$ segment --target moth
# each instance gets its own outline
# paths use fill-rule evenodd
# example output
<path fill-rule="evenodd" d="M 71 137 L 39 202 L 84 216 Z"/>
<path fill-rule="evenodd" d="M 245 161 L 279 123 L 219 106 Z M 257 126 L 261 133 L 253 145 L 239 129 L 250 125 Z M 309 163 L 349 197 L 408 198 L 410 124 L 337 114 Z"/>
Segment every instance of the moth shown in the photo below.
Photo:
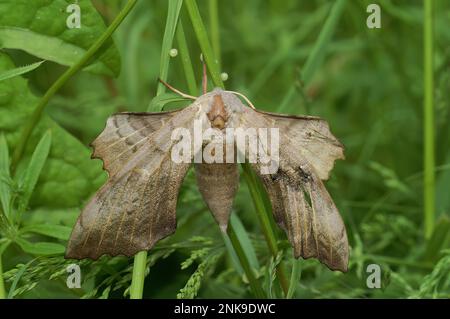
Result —
<path fill-rule="evenodd" d="M 170 151 L 181 141 L 173 138 L 173 131 L 180 128 L 186 133 L 194 133 L 194 123 L 201 123 L 202 127 L 224 137 L 226 129 L 278 129 L 279 136 L 278 160 L 275 171 L 267 172 L 267 162 L 256 160 L 249 164 L 261 180 L 269 196 L 275 221 L 286 233 L 295 257 L 316 258 L 332 270 L 348 271 L 348 244 L 345 226 L 337 209 L 323 183 L 327 179 L 336 159 L 344 159 L 343 146 L 332 134 L 326 121 L 318 117 L 284 115 L 256 110 L 247 99 L 247 106 L 237 97 L 237 93 L 217 88 L 196 98 L 190 106 L 179 110 L 157 113 L 117 113 L 108 118 L 104 131 L 92 143 L 94 151 L 92 157 L 101 159 L 109 176 L 107 181 L 87 204 L 75 224 L 67 247 L 66 258 L 82 259 L 87 258 L 96 259 L 105 254 L 132 256 L 140 251 L 149 250 L 161 239 L 176 231 L 176 207 L 178 194 L 184 178 L 190 167 L 194 166 L 199 191 L 222 231 L 226 231 L 234 199 L 239 183 L 238 163 L 230 161 L 193 163 L 198 150 L 187 154 L 189 161 L 174 161 Z M 249 161 L 252 152 L 241 153 L 236 142 L 228 142 L 219 158 L 225 157 L 234 151 Z M 199 151 L 204 151 L 218 140 L 202 141 Z M 230 158 L 236 159 L 237 154 L 231 154 Z M 214 151 L 222 150 L 219 145 Z"/>

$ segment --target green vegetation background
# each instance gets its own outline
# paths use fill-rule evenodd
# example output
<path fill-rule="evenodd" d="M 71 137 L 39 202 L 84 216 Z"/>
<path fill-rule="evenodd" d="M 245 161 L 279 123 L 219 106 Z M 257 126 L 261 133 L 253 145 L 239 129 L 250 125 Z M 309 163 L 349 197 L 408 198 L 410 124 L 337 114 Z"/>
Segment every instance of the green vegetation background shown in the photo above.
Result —
<path fill-rule="evenodd" d="M 282 260 L 290 284 L 290 296 L 297 298 L 357 297 L 362 298 L 450 297 L 450 195 L 450 114 L 449 110 L 450 80 L 450 7 L 447 1 L 434 1 L 434 79 L 436 150 L 436 203 L 434 231 L 428 239 L 424 234 L 423 189 L 423 1 L 377 1 L 382 11 L 382 29 L 367 29 L 366 22 L 368 1 L 346 1 L 328 40 L 317 47 L 318 38 L 336 1 L 240 1 L 196 1 L 221 71 L 227 73 L 226 87 L 247 95 L 256 107 L 276 112 L 318 115 L 328 120 L 333 132 L 346 146 L 346 160 L 337 162 L 327 186 L 345 221 L 351 248 L 348 274 L 330 271 L 316 260 L 294 260 L 284 233 L 276 227 L 279 254 L 271 257 L 246 184 L 243 179 L 235 202 L 232 223 L 258 281 L 267 297 L 283 297 L 275 270 Z M 47 60 L 20 75 L 0 81 L 0 195 L 2 202 L 0 253 L 5 297 L 24 298 L 128 298 L 134 259 L 121 257 L 81 261 L 82 289 L 68 289 L 66 266 L 72 262 L 63 259 L 63 251 L 72 227 L 84 204 L 106 179 L 100 160 L 91 160 L 88 145 L 102 130 L 109 115 L 118 111 L 145 111 L 150 107 L 181 107 L 186 102 L 171 102 L 175 96 L 165 93 L 157 95 L 157 79 L 162 69 L 161 58 L 170 62 L 167 79 L 175 87 L 188 93 L 193 90 L 186 80 L 187 68 L 183 61 L 184 47 L 178 32 L 171 47 L 179 50 L 178 56 L 169 59 L 163 43 L 167 14 L 167 1 L 139 1 L 114 34 L 114 44 L 109 42 L 87 68 L 73 77 L 50 101 L 15 171 L 11 172 L 10 161 L 23 129 L 39 99 L 69 66 L 75 64 L 119 13 L 126 1 L 80 1 L 82 28 L 67 30 L 65 22 L 69 14 L 65 10 L 70 1 L 60 0 L 13 1 L 1 0 L 0 6 L 0 72 L 43 60 Z M 228 238 L 222 235 L 200 197 L 193 175 L 189 173 L 182 188 L 177 209 L 178 227 L 176 233 L 158 244 L 149 254 L 144 298 L 190 298 L 253 297 L 253 291 Z M 179 12 L 198 88 L 201 80 L 200 48 L 184 3 Z M 369 289 L 366 285 L 368 264 L 381 265 L 381 289 Z M 312 53 L 324 58 L 314 60 L 317 65 L 306 64 Z"/>

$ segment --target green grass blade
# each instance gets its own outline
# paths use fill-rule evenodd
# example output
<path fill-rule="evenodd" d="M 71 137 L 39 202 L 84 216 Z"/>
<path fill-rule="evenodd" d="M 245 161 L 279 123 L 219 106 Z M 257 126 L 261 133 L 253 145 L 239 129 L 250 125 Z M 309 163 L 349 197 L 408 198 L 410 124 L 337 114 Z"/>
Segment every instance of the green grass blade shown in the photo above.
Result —
<path fill-rule="evenodd" d="M 3 276 L 2 261 L 2 257 L 0 254 L 0 299 L 5 299 L 6 296 L 4 283 Z"/>
<path fill-rule="evenodd" d="M 181 0 L 168 0 L 168 11 L 165 29 L 163 39 L 161 55 L 160 66 L 160 72 L 159 76 L 162 80 L 167 81 L 168 73 L 170 58 L 169 52 L 172 47 L 174 37 L 177 26 L 179 15 L 183 1 Z M 165 92 L 166 87 L 161 83 L 159 82 L 156 95 L 159 95 Z M 154 112 L 160 111 L 162 110 L 152 109 L 149 108 L 149 111 Z"/>
<path fill-rule="evenodd" d="M 246 275 L 253 292 L 256 298 L 265 298 L 265 294 L 258 280 L 256 279 L 255 274 L 242 247 L 241 244 L 240 239 L 237 235 L 234 229 L 229 224 L 228 230 L 228 234 L 238 257 Z"/>
<path fill-rule="evenodd" d="M 162 46 L 160 72 L 160 78 L 166 82 L 170 63 L 169 52 L 172 46 L 173 40 L 179 17 L 179 13 L 183 2 L 182 0 L 168 0 L 168 11 Z M 132 280 L 130 290 L 130 299 L 142 299 L 143 296 L 144 282 L 146 274 L 147 251 L 141 251 L 135 255 L 132 276 Z M 159 103 L 155 103 L 151 100 L 148 109 L 151 112 L 161 111 L 163 106 Z M 165 87 L 161 83 L 158 87 L 156 95 L 156 99 L 165 92 Z"/>
<path fill-rule="evenodd" d="M 223 88 L 224 86 L 223 82 L 220 76 L 220 72 L 219 63 L 217 58 L 215 58 L 213 50 L 209 41 L 207 33 L 197 5 L 195 0 L 186 0 L 185 2 L 196 36 L 204 57 L 206 63 L 215 86 Z"/>
<path fill-rule="evenodd" d="M 273 258 L 277 258 L 279 251 L 272 221 L 270 216 L 271 212 L 266 203 L 263 196 L 265 193 L 263 187 L 253 171 L 246 162 L 242 166 L 244 174 L 244 178 L 248 186 L 262 230 L 270 252 Z M 284 272 L 284 267 L 281 261 L 277 269 L 277 274 L 281 287 L 286 295 L 288 291 L 288 284 L 286 276 Z"/>
<path fill-rule="evenodd" d="M 224 88 L 224 85 L 220 77 L 217 59 L 214 55 L 201 17 L 199 13 L 198 8 L 195 1 L 186 0 L 185 3 L 188 9 L 192 24 L 195 32 L 205 60 L 214 83 L 218 87 Z M 229 223 L 228 230 L 229 238 L 232 244 L 233 248 L 248 279 L 253 292 L 256 297 L 264 296 L 264 291 L 255 276 L 247 254 L 249 247 L 245 246 L 246 250 L 243 249 L 241 237 L 237 236 L 233 223 Z"/>
<path fill-rule="evenodd" d="M 222 237 L 226 248 L 229 254 L 232 263 L 235 268 L 235 270 L 240 276 L 244 275 L 244 270 L 241 265 L 239 258 L 236 252 L 229 236 L 225 233 L 221 232 Z"/>
<path fill-rule="evenodd" d="M 181 19 L 178 23 L 178 29 L 177 27 L 176 37 L 177 43 L 179 47 L 180 55 L 182 62 L 184 72 L 190 95 L 197 96 L 198 92 L 198 89 L 194 73 L 187 43 L 185 36 L 183 25 Z"/>
<path fill-rule="evenodd" d="M 343 12 L 343 10 L 348 0 L 337 0 L 331 9 L 330 13 L 308 58 L 301 73 L 301 78 L 304 83 L 308 83 L 312 78 L 317 69 L 321 66 L 325 57 L 327 51 L 326 48 L 330 42 L 333 34 L 336 30 L 336 26 Z"/>
<path fill-rule="evenodd" d="M 260 266 L 254 249 L 250 239 L 242 223 L 236 214 L 232 214 L 230 218 L 230 224 L 234 230 L 234 231 L 240 240 L 241 245 L 246 256 L 252 268 L 258 270 Z"/>
<path fill-rule="evenodd" d="M 11 178 L 10 174 L 9 151 L 6 139 L 3 133 L 0 137 L 0 198 L 2 209 L 0 212 L 0 228 L 3 228 L 7 222 L 10 215 L 10 210 L 11 192 L 10 187 L 8 183 Z"/>
<path fill-rule="evenodd" d="M 219 68 L 220 70 L 221 64 L 221 47 L 220 40 L 219 19 L 219 15 L 218 0 L 208 0 L 209 21 L 211 38 L 211 42 L 214 55 L 218 62 Z"/>
<path fill-rule="evenodd" d="M 433 58 L 433 1 L 429 0 L 424 0 L 424 25 L 423 29 L 424 35 L 424 103 L 423 115 L 424 135 L 424 147 L 423 151 L 424 163 L 424 226 L 424 233 L 426 238 L 429 238 L 433 232 L 435 216 L 435 163 L 434 118 L 434 95 Z"/>
<path fill-rule="evenodd" d="M 301 80 L 305 85 L 309 83 L 315 73 L 323 63 L 327 50 L 327 48 L 336 29 L 336 26 L 343 12 L 343 10 L 348 0 L 337 0 L 333 5 L 323 27 L 320 32 L 319 36 L 313 47 L 312 51 L 309 55 L 301 72 Z M 289 113 L 291 109 L 289 106 L 295 94 L 296 90 L 295 86 L 291 86 L 291 87 L 277 110 L 281 113 Z"/>
<path fill-rule="evenodd" d="M 287 299 L 291 299 L 295 293 L 296 290 L 298 286 L 301 276 L 301 265 L 303 261 L 299 259 L 293 259 L 292 261 L 293 263 L 291 275 L 288 292 L 286 296 Z"/>
<path fill-rule="evenodd" d="M 220 76 L 218 61 L 215 57 L 211 46 L 209 42 L 207 33 L 196 3 L 194 0 L 186 0 L 185 3 L 189 13 L 191 21 L 204 57 L 213 81 L 214 85 L 219 87 L 224 88 L 223 82 Z M 264 202 L 258 190 L 258 182 L 252 175 L 246 174 L 247 175 L 246 179 L 252 194 L 255 204 L 262 203 L 262 205 L 257 205 L 256 208 L 257 214 L 260 221 L 268 244 L 272 254 L 276 258 L 278 251 L 275 236 L 272 227 L 270 223 L 269 212 L 265 209 Z M 278 277 L 285 293 L 287 293 L 288 285 L 283 269 L 281 262 L 277 270 Z M 233 243 L 237 249 L 242 248 L 240 242 Z M 242 262 L 248 263 L 248 259 Z M 243 267 L 245 271 L 244 264 Z"/>
<path fill-rule="evenodd" d="M 41 64 L 45 62 L 45 60 L 37 62 L 36 62 L 32 64 L 15 68 L 10 70 L 5 71 L 0 73 L 0 81 L 1 81 L 15 77 L 32 71 L 39 67 Z"/>
<path fill-rule="evenodd" d="M 26 170 L 22 183 L 23 190 L 23 194 L 20 199 L 20 205 L 22 208 L 26 208 L 28 204 L 30 198 L 33 192 L 39 177 L 49 154 L 50 150 L 52 137 L 51 136 L 51 132 L 47 131 L 41 139 L 32 155 L 30 162 Z"/>

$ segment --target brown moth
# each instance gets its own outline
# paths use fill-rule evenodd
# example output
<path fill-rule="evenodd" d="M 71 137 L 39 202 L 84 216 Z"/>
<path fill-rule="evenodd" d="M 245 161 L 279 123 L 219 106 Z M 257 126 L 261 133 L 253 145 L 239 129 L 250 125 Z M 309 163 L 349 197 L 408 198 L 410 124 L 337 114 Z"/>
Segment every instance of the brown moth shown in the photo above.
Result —
<path fill-rule="evenodd" d="M 99 258 L 102 254 L 132 256 L 140 251 L 151 249 L 157 241 L 175 232 L 176 228 L 176 206 L 179 189 L 196 153 L 189 154 L 190 162 L 175 162 L 171 157 L 171 150 L 179 140 L 173 139 L 172 133 L 177 127 L 194 134 L 194 122 L 199 121 L 203 126 L 221 134 L 227 129 L 279 128 L 279 160 L 276 172 L 262 174 L 264 163 L 257 161 L 249 164 L 263 182 L 271 201 L 275 220 L 284 231 L 293 247 L 295 257 L 316 258 L 333 270 L 348 271 L 348 243 L 345 227 L 337 209 L 322 181 L 327 179 L 336 159 L 343 159 L 343 145 L 331 134 L 327 122 L 319 118 L 310 116 L 291 116 L 259 111 L 243 104 L 234 92 L 215 89 L 199 97 L 189 106 L 180 110 L 158 113 L 120 113 L 112 115 L 107 121 L 105 129 L 92 144 L 94 149 L 93 158 L 101 158 L 110 178 L 84 208 L 75 225 L 67 247 L 66 258 Z M 222 231 L 226 231 L 234 197 L 238 188 L 239 176 L 237 162 L 213 163 L 203 162 L 194 164 L 199 190 Z M 201 152 L 210 147 L 212 155 L 220 148 L 211 148 L 215 140 L 201 144 Z M 224 158 L 239 147 L 235 144 L 230 148 L 224 147 L 223 154 L 217 155 Z M 248 160 L 250 156 L 248 152 L 243 155 Z M 231 154 L 232 159 L 236 159 L 236 154 Z"/>

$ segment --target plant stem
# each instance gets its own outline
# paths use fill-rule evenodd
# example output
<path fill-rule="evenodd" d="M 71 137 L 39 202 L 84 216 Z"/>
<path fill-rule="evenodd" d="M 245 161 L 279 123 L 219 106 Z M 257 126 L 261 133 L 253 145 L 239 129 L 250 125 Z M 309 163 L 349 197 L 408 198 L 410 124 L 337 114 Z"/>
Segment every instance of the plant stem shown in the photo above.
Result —
<path fill-rule="evenodd" d="M 339 0 L 334 3 L 316 41 L 310 54 L 309 54 L 301 72 L 301 82 L 305 85 L 309 83 L 317 70 L 322 64 L 327 51 L 327 47 L 336 28 L 337 23 L 343 12 L 343 10 L 348 0 Z M 278 110 L 281 113 L 289 113 L 288 105 L 290 105 L 292 100 L 296 93 L 296 89 L 294 85 L 292 85 L 282 102 Z"/>
<path fill-rule="evenodd" d="M 348 0 L 337 0 L 333 5 L 331 9 L 328 17 L 325 22 L 311 52 L 308 56 L 307 60 L 301 73 L 302 82 L 307 83 L 312 79 L 312 77 L 316 71 L 322 64 L 324 59 L 327 52 L 326 48 L 331 40 L 332 35 L 335 31 L 337 23 L 342 14 L 344 8 Z"/>
<path fill-rule="evenodd" d="M 170 62 L 169 54 L 168 53 L 172 45 L 178 22 L 180 9 L 183 1 L 181 0 L 168 0 L 168 9 L 161 54 L 160 78 L 166 81 L 167 79 Z M 144 284 L 146 273 L 147 251 L 141 251 L 134 256 L 134 262 L 132 276 L 132 280 L 130 288 L 130 299 L 142 299 L 143 295 Z M 157 90 L 156 97 L 166 91 L 164 86 L 159 85 Z M 149 111 L 154 112 L 162 110 L 154 110 L 149 107 Z"/>
<path fill-rule="evenodd" d="M 177 26 L 179 15 L 183 1 L 184 0 L 168 0 L 168 10 L 165 28 L 163 39 L 161 56 L 160 67 L 160 71 L 159 78 L 167 82 L 168 72 L 170 60 L 169 51 L 171 49 Z M 165 92 L 166 87 L 160 82 L 158 85 L 156 96 L 157 96 Z M 162 110 L 148 110 L 153 112 Z"/>
<path fill-rule="evenodd" d="M 231 247 L 233 250 L 233 254 L 235 254 L 241 266 L 249 281 L 251 289 L 255 296 L 264 296 L 263 291 L 259 283 L 255 277 L 251 266 L 249 261 L 242 247 L 240 239 L 238 238 L 234 229 L 233 223 L 230 222 L 228 226 L 228 232 L 230 235 L 225 234 L 223 235 L 225 242 L 227 239 L 231 243 Z M 186 79 L 188 83 L 189 90 L 191 95 L 197 95 L 197 86 L 195 82 L 194 73 L 192 66 L 189 60 L 189 63 L 183 63 L 184 72 L 186 73 Z M 183 29 L 180 20 L 177 32 L 177 41 L 180 46 L 180 54 L 185 50 L 185 55 L 189 56 L 188 53 L 188 49 Z M 188 76 L 188 74 L 192 74 L 192 76 Z M 183 30 L 180 32 L 178 31 Z"/>
<path fill-rule="evenodd" d="M 192 24 L 198 41 L 213 81 L 214 85 L 223 88 L 225 87 L 220 77 L 218 61 L 216 57 L 214 57 L 214 53 L 209 42 L 207 33 L 198 9 L 197 5 L 194 0 L 186 0 L 185 2 L 188 9 Z M 278 253 L 278 249 L 277 244 L 272 226 L 270 222 L 269 212 L 264 208 L 263 202 L 257 186 L 258 181 L 255 179 L 249 181 L 248 177 L 246 177 L 247 183 L 251 193 L 259 221 L 260 221 L 267 244 L 272 255 L 276 257 Z M 281 262 L 277 269 L 278 278 L 285 294 L 287 294 L 289 288 L 289 284 L 283 270 L 283 266 Z M 240 241 L 234 242 L 230 235 L 230 238 L 235 249 L 239 249 L 240 245 Z M 248 173 L 250 169 L 248 167 L 246 176 L 251 176 Z M 240 260 L 245 263 L 249 261 L 246 260 Z M 244 164 L 244 171 L 246 170 Z"/>
<path fill-rule="evenodd" d="M 141 251 L 134 256 L 134 262 L 132 276 L 132 281 L 130 289 L 130 299 L 142 299 L 143 293 L 144 284 L 147 260 L 147 251 Z"/>
<path fill-rule="evenodd" d="M 3 276 L 2 261 L 2 256 L 0 253 L 0 299 L 5 299 L 6 296 L 4 282 Z"/>
<path fill-rule="evenodd" d="M 433 0 L 424 0 L 424 49 L 424 108 L 423 112 L 424 118 L 424 147 L 423 151 L 424 165 L 424 228 L 425 238 L 430 238 L 433 232 L 435 216 L 435 163 L 434 118 L 434 103 L 433 92 L 434 88 L 433 69 Z"/>
<path fill-rule="evenodd" d="M 212 80 L 215 86 L 223 88 L 224 86 L 223 82 L 220 76 L 219 65 L 217 58 L 214 57 L 214 53 L 209 41 L 208 36 L 197 5 L 195 0 L 186 0 L 185 2 L 196 36 L 201 49 L 205 60 L 212 78 Z"/>
<path fill-rule="evenodd" d="M 209 8 L 209 22 L 211 33 L 211 41 L 213 52 L 218 64 L 220 70 L 221 64 L 221 50 L 220 39 L 219 22 L 218 1 L 216 0 L 210 0 L 209 2 L 208 0 Z"/>
<path fill-rule="evenodd" d="M 230 222 L 228 228 L 228 232 L 230 240 L 233 244 L 234 249 L 238 257 L 246 275 L 248 279 L 253 292 L 257 298 L 265 298 L 264 292 L 259 282 L 256 278 L 243 249 L 237 236 Z"/>
<path fill-rule="evenodd" d="M 291 299 L 293 296 L 300 280 L 301 274 L 301 260 L 298 260 L 294 259 L 292 269 L 290 282 L 289 286 L 289 290 L 286 297 L 287 299 Z"/>
<path fill-rule="evenodd" d="M 262 195 L 264 192 L 260 183 L 252 170 L 246 162 L 242 166 L 244 174 L 244 177 L 248 186 L 255 208 L 257 216 L 261 226 L 266 242 L 273 257 L 276 258 L 279 252 L 276 238 L 270 216 L 270 211 L 265 207 Z M 284 266 L 282 262 L 280 262 L 277 268 L 277 275 L 281 286 L 285 295 L 287 295 L 289 288 L 289 284 L 284 270 Z"/>
<path fill-rule="evenodd" d="M 180 55 L 189 91 L 191 95 L 196 96 L 198 93 L 197 83 L 196 82 L 194 72 L 192 66 L 192 62 L 190 56 L 182 22 L 181 19 L 178 24 L 176 35 L 177 43 L 179 47 Z"/>
<path fill-rule="evenodd" d="M 214 53 L 209 42 L 206 30 L 201 17 L 195 0 L 187 0 L 185 1 L 190 17 L 191 21 L 204 57 L 207 64 L 214 84 L 219 87 L 224 88 L 224 85 L 220 76 L 218 62 L 217 58 L 214 57 Z M 259 192 L 257 179 L 252 174 L 246 174 L 251 179 L 247 179 L 248 186 L 252 195 L 258 217 L 260 222 L 268 245 L 272 255 L 276 257 L 278 253 L 278 249 L 273 229 L 270 221 L 269 212 L 265 209 L 264 205 L 259 205 L 265 201 L 263 201 Z M 282 264 L 280 261 L 277 271 L 278 278 L 285 294 L 288 292 L 289 284 L 284 273 Z M 241 242 L 234 242 L 230 235 L 230 238 L 235 249 L 237 249 Z M 245 165 L 243 165 L 244 169 L 245 171 Z"/>
<path fill-rule="evenodd" d="M 51 87 L 47 91 L 41 99 L 31 115 L 22 132 L 19 139 L 18 144 L 13 154 L 11 166 L 12 172 L 14 172 L 18 163 L 22 157 L 26 146 L 31 135 L 34 129 L 38 123 L 45 108 L 49 101 L 67 81 L 79 71 L 80 71 L 85 64 L 87 64 L 102 47 L 105 43 L 112 35 L 117 28 L 122 22 L 137 2 L 137 0 L 129 0 L 111 24 L 106 30 L 95 42 L 88 50 L 78 62 L 65 71 Z"/>

